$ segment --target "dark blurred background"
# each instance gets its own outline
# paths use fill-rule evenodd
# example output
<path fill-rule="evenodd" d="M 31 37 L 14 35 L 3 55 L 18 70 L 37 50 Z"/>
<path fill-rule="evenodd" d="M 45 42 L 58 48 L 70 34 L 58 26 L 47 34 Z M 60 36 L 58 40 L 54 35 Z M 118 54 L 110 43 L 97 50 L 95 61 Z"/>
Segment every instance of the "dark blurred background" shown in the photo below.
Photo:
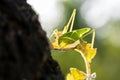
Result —
<path fill-rule="evenodd" d="M 37 11 L 40 16 L 40 20 L 44 29 L 45 30 L 46 30 L 48 37 L 56 27 L 57 28 L 60 30 L 66 25 L 69 19 L 74 8 L 78 9 L 77 10 L 77 12 L 74 24 L 74 29 L 82 28 L 84 27 L 88 27 L 88 26 L 95 29 L 96 31 L 95 45 L 93 46 L 96 47 L 98 49 L 97 54 L 93 60 L 91 65 L 92 71 L 97 73 L 97 77 L 96 80 L 119 80 L 120 78 L 119 73 L 120 75 L 120 36 L 119 38 L 120 32 L 120 1 L 118 0 L 105 0 L 107 1 L 101 0 L 56 0 L 56 4 L 53 4 L 55 0 L 44 0 L 45 5 L 40 9 L 37 8 L 42 6 L 40 6 L 42 3 L 43 5 L 42 0 L 40 0 L 37 7 L 37 4 L 33 2 L 37 1 L 38 0 L 32 1 L 28 0 L 30 4 L 32 4 L 34 9 Z M 85 67 L 83 59 L 82 59 L 80 54 L 74 51 L 66 51 L 68 52 L 62 51 L 51 51 L 52 53 L 53 58 L 58 61 L 61 67 L 61 69 L 64 75 L 65 75 L 69 72 L 69 68 L 72 67 L 78 68 L 79 69 L 83 71 L 85 71 Z M 55 9 L 54 10 L 53 7 L 44 8 L 46 7 L 49 6 L 52 6 L 55 5 Z M 43 12 L 45 13 L 41 14 L 43 10 Z M 51 5 L 47 5 L 47 3 L 49 4 Z M 48 8 L 48 12 L 47 10 Z"/>

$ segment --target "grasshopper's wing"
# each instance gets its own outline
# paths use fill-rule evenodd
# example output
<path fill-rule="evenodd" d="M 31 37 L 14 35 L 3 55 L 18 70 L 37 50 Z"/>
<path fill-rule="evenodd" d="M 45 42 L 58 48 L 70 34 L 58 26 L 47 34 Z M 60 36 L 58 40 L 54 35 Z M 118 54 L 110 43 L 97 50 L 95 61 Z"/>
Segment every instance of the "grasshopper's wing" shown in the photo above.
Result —
<path fill-rule="evenodd" d="M 82 29 L 74 30 L 74 31 L 63 34 L 59 39 L 58 42 L 62 48 L 63 47 L 65 46 L 73 43 L 80 39 L 84 34 L 90 31 L 90 28 L 84 28 Z"/>

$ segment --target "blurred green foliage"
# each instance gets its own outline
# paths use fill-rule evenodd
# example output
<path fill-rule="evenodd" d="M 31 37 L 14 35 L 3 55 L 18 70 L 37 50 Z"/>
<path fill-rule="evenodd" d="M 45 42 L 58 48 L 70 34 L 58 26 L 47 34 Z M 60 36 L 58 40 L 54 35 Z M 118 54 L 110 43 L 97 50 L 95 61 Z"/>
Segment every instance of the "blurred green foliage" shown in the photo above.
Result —
<path fill-rule="evenodd" d="M 97 54 L 95 58 L 96 59 L 93 59 L 91 66 L 93 72 L 96 72 L 97 74 L 96 80 L 120 80 L 120 75 L 119 77 L 120 71 L 120 36 L 119 38 L 120 30 L 120 21 L 118 20 L 116 21 L 112 21 L 106 25 L 100 28 L 96 29 L 96 36 L 95 43 L 95 47 L 98 48 Z M 69 71 L 69 69 L 70 67 L 74 67 L 79 69 L 85 71 L 84 61 L 83 60 L 81 56 L 77 52 L 73 51 L 66 51 L 68 52 L 62 51 L 57 51 L 51 50 L 53 58 L 59 62 L 61 69 L 64 75 L 66 75 Z M 62 2 L 63 5 L 65 10 L 65 20 L 60 25 L 64 27 L 64 26 L 67 22 L 68 21 L 73 9 L 75 8 L 77 9 L 77 13 L 74 25 L 74 29 L 77 28 L 87 27 L 88 26 L 85 22 L 81 17 L 80 13 L 79 12 L 80 7 L 82 3 L 82 1 L 80 0 L 67 0 Z"/>

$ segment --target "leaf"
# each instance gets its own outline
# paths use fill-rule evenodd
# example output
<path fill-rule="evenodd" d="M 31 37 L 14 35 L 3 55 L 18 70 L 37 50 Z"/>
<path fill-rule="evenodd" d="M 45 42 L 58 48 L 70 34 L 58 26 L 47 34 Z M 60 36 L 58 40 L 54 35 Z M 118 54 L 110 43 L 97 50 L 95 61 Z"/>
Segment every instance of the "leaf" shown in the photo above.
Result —
<path fill-rule="evenodd" d="M 67 74 L 66 79 L 67 80 L 82 80 L 86 79 L 86 74 L 83 72 L 75 68 L 70 68 L 70 73 Z"/>
<path fill-rule="evenodd" d="M 78 45 L 77 46 L 75 50 L 79 52 L 83 55 L 84 55 L 85 59 L 90 63 L 91 63 L 91 60 L 95 57 L 97 50 L 97 48 L 91 48 L 91 44 L 89 43 L 82 43 Z"/>
<path fill-rule="evenodd" d="M 90 31 L 90 28 L 85 28 L 81 29 L 75 30 L 71 32 L 68 32 L 64 34 L 61 36 L 60 37 L 58 40 L 59 45 L 62 47 L 64 47 L 65 46 L 73 43 L 80 39 L 84 34 Z"/>

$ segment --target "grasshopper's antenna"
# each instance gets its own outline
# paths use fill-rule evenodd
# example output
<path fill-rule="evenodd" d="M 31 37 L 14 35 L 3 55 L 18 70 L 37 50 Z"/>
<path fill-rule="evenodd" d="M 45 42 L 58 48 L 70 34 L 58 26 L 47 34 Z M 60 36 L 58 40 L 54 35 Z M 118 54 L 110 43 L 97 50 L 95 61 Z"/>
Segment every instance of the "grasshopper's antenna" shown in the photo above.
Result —
<path fill-rule="evenodd" d="M 71 32 L 73 27 L 74 19 L 75 19 L 76 9 L 74 9 L 72 14 L 67 24 L 64 28 L 63 30 L 63 34 L 67 32 L 69 28 L 70 24 L 71 24 L 70 30 L 69 31 Z M 72 24 L 71 22 L 72 20 Z"/>

